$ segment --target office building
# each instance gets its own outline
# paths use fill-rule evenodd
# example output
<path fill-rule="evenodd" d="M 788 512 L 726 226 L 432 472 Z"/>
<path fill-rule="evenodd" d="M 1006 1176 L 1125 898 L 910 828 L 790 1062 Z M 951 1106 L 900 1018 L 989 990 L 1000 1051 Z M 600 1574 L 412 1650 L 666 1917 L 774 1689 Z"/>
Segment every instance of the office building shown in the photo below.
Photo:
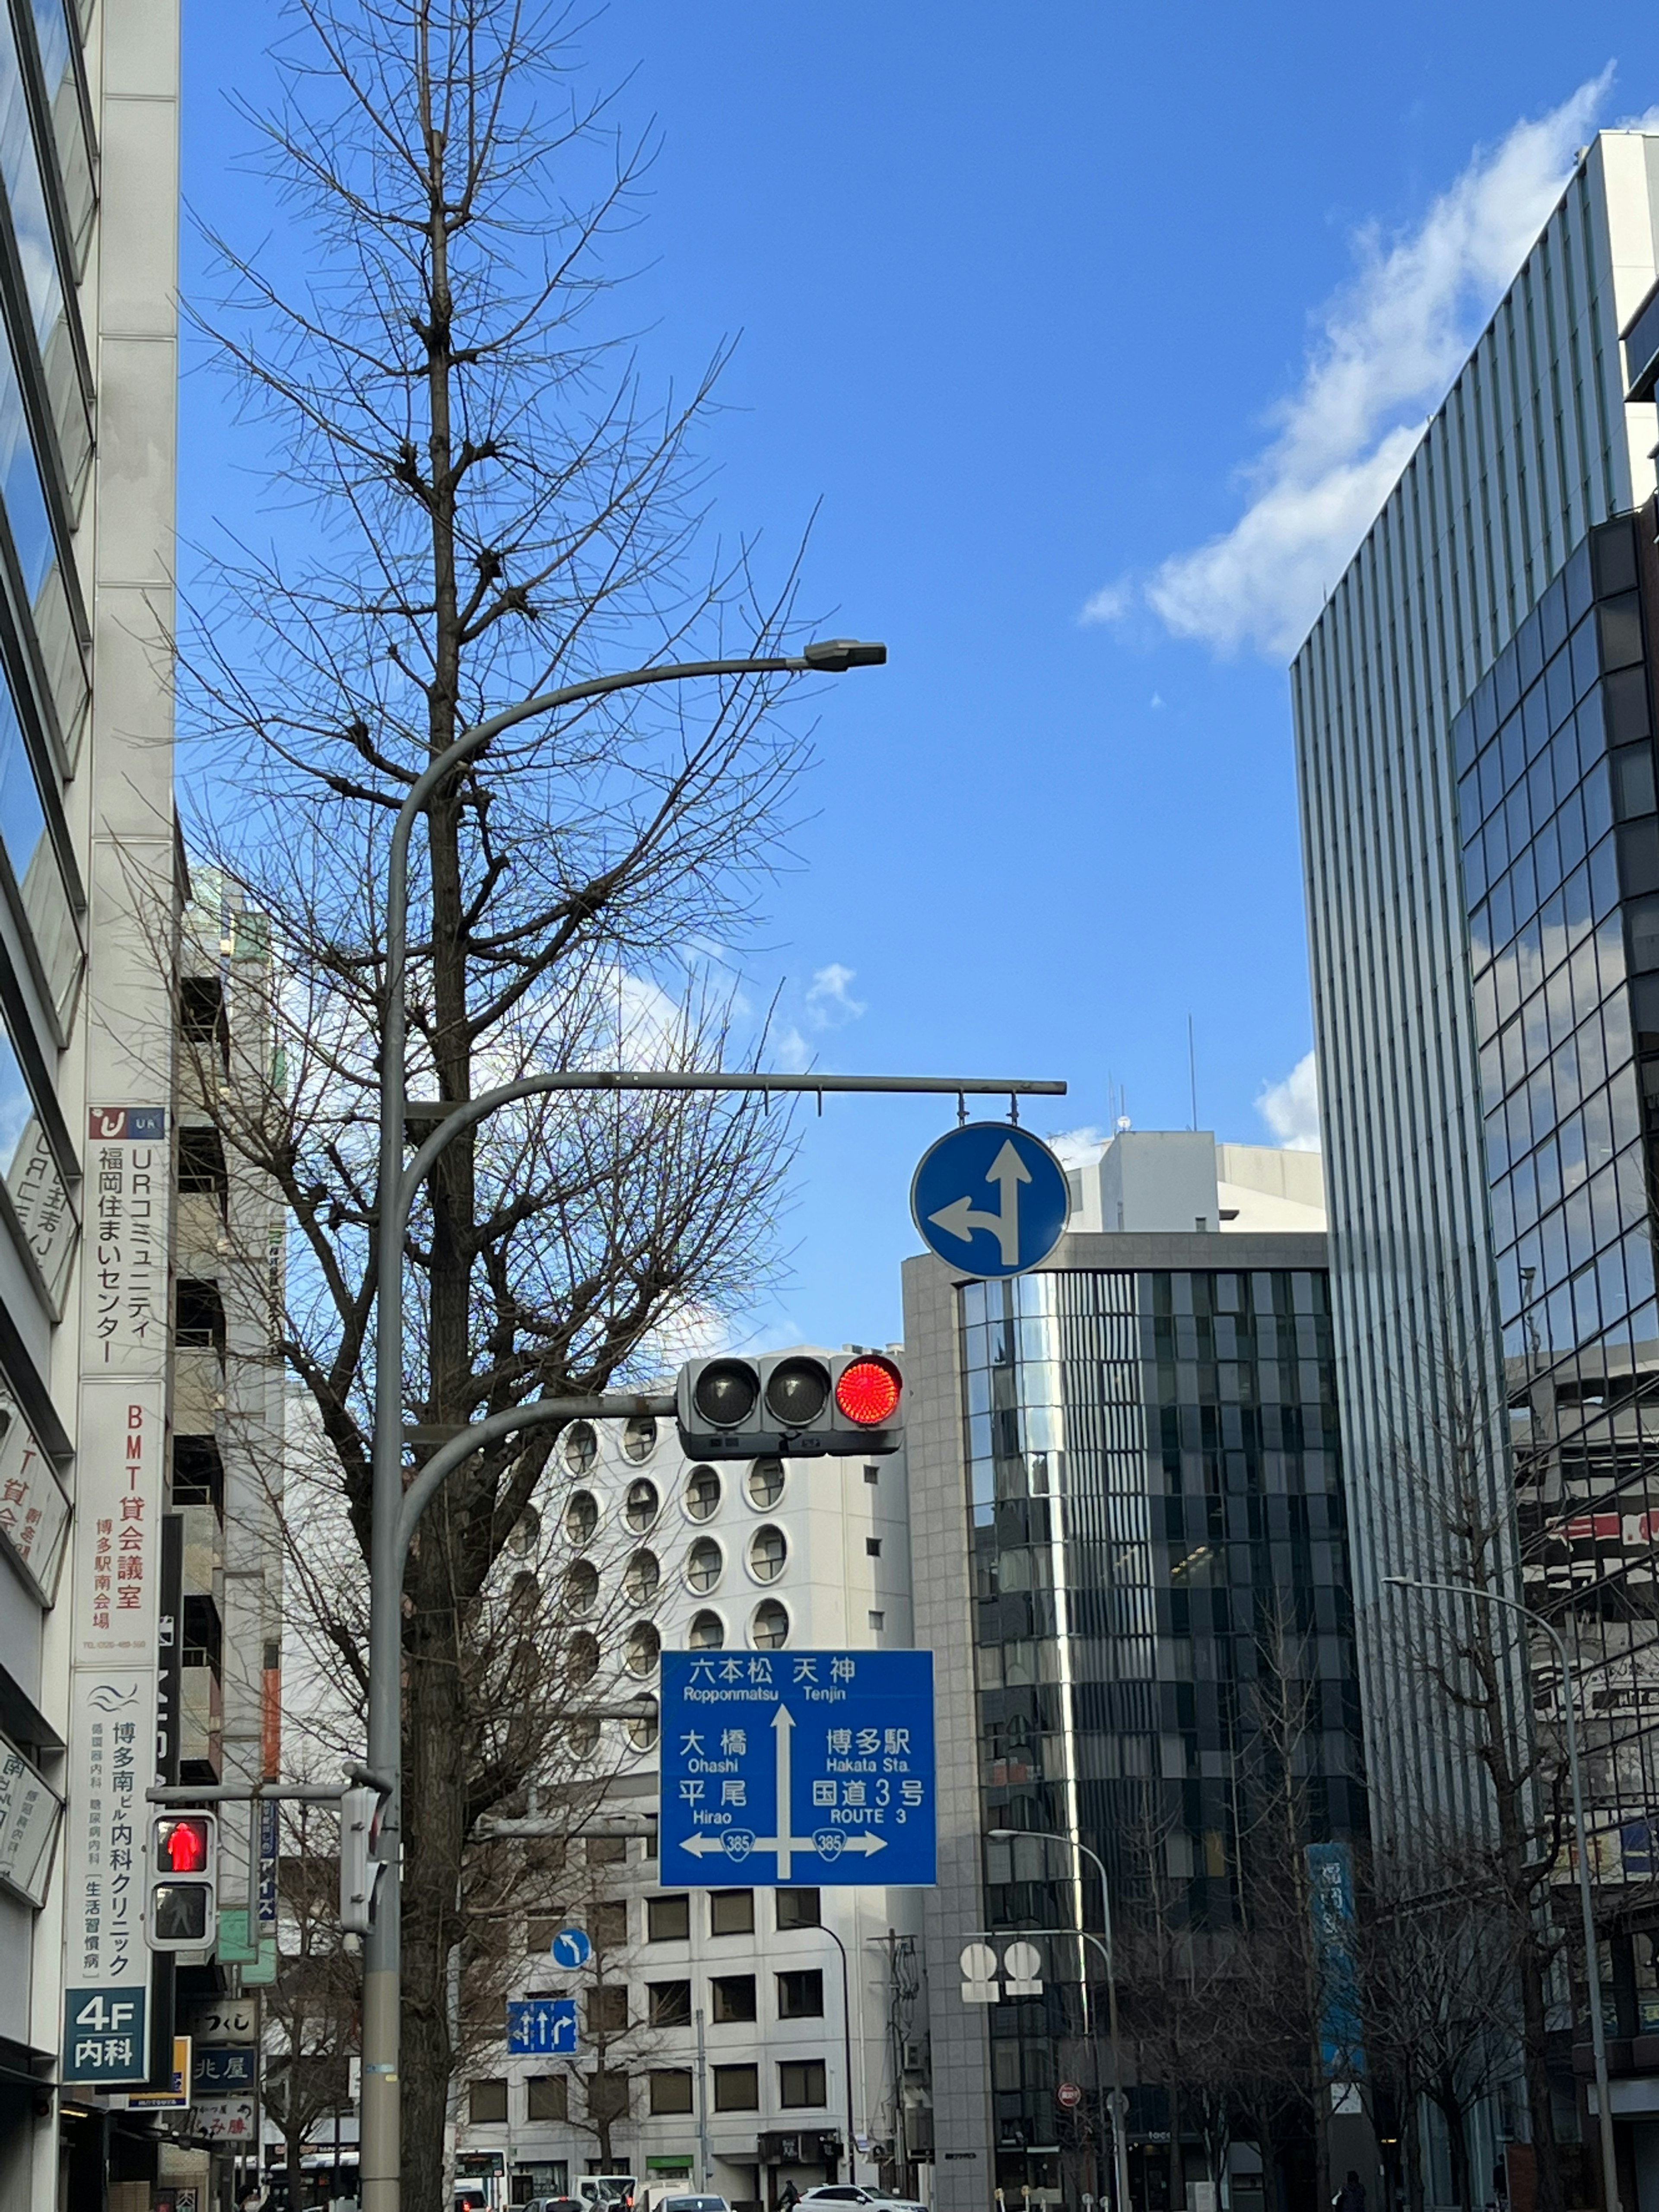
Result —
<path fill-rule="evenodd" d="M 1653 761 L 1655 283 L 1659 272 L 1659 137 L 1632 130 L 1598 135 L 1295 659 L 1293 684 L 1330 1213 L 1332 1276 L 1370 1776 L 1380 1841 L 1401 1853 L 1430 1826 L 1479 1829 L 1489 1809 L 1469 1729 L 1417 1662 L 1439 1601 L 1391 1590 L 1383 1577 L 1468 1579 L 1471 1561 L 1447 1500 L 1466 1498 L 1490 1532 L 1492 1587 L 1548 1616 L 1573 1661 L 1616 2042 L 1613 2107 L 1644 2202 L 1659 2174 L 1659 2057 L 1643 2034 L 1659 2021 L 1652 1954 L 1659 1917 L 1641 1905 L 1659 1789 L 1651 1486 L 1659 1326 L 1655 1316 L 1649 1054 L 1659 1047 L 1653 927 L 1659 868 Z M 1565 1683 L 1546 1638 L 1498 1638 L 1514 1669 L 1514 1739 L 1559 1749 Z M 1560 2125 L 1578 2125 L 1562 2028 Z"/>
<path fill-rule="evenodd" d="M 925 1911 L 939 2212 L 976 2212 L 993 2198 L 1071 2203 L 1106 2190 L 1110 2161 L 1099 1955 L 1063 1931 L 1103 1932 L 1099 1891 L 1076 1845 L 1104 1860 L 1123 1936 L 1131 1907 L 1184 1939 L 1231 1934 L 1260 1861 L 1267 1772 L 1294 1773 L 1274 1854 L 1294 1883 L 1306 1844 L 1352 1845 L 1366 1828 L 1318 1164 L 1186 1133 L 1124 1132 L 1073 1181 L 1073 1227 L 1041 1268 L 1006 1284 L 965 1279 L 929 1255 L 903 1270 L 916 1640 L 934 1650 L 939 1735 L 939 1883 Z M 1186 2179 L 1211 2179 L 1188 2119 L 1130 2072 L 1125 2121 L 1136 2203 L 1179 2205 Z M 1000 1985 L 1006 1943 L 1022 1930 L 1043 1932 L 1040 1993 Z M 1261 2203 L 1261 2160 L 1243 2143 L 1233 2151 L 1232 2203 Z M 1311 1225 L 1261 1230 L 1243 1218 L 1256 1200 Z M 989 1989 L 970 1971 L 978 1945 L 999 1962 Z M 986 1840 L 1000 1827 L 1041 1832 L 1011 1843 Z M 1095 2018 L 1079 2005 L 1085 1956 Z M 1274 1708 L 1290 1732 L 1270 1747 Z"/>
<path fill-rule="evenodd" d="M 655 1723 L 607 1717 L 574 1723 L 588 1771 L 608 1778 L 542 1909 L 527 1921 L 512 1994 L 568 1995 L 579 2001 L 585 2051 L 573 2066 L 486 2051 L 459 2090 L 457 2144 L 463 2171 L 498 2154 L 521 2191 L 554 2194 L 606 2167 L 586 2083 L 599 2070 L 612 2077 L 611 2165 L 653 2188 L 706 2189 L 751 2212 L 775 2212 L 781 2191 L 858 2176 L 906 2188 L 931 2150 L 918 1892 L 883 1887 L 697 1887 L 657 1863 Z M 592 1634 L 596 1703 L 651 1696 L 662 1648 L 750 1651 L 902 1648 L 912 1644 L 909 1536 L 903 1456 L 689 1463 L 670 1424 L 575 1424 L 561 1436 L 550 1495 L 562 1523 L 554 1563 L 566 1582 L 575 1635 Z M 597 1960 L 582 1972 L 562 1971 L 549 1946 L 567 1923 L 591 1932 Z"/>

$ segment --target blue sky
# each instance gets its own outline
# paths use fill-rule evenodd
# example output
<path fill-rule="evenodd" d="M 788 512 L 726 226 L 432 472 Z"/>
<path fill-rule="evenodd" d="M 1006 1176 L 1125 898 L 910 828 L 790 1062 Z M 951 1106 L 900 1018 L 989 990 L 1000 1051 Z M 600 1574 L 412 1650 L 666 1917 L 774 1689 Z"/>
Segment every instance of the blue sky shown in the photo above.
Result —
<path fill-rule="evenodd" d="M 1285 651 L 1522 253 L 1588 131 L 1659 105 L 1659 17 L 1621 4 L 1236 5 L 915 0 L 778 6 L 777 0 L 620 0 L 581 39 L 596 84 L 633 72 L 619 112 L 661 135 L 629 307 L 648 374 L 691 376 L 725 337 L 740 338 L 708 446 L 720 523 L 783 550 L 819 502 L 805 585 L 829 630 L 885 637 L 893 659 L 825 693 L 798 866 L 777 884 L 753 978 L 825 1069 L 1063 1076 L 1071 1096 L 1031 1125 L 1067 1130 L 1108 1126 L 1120 1103 L 1142 1128 L 1188 1124 L 1189 1016 L 1194 1020 L 1200 1123 L 1245 1141 L 1307 1133 L 1304 1084 L 1271 1127 L 1260 1103 L 1311 1044 Z M 897 1335 L 909 1171 L 951 1104 L 842 1099 L 805 1124 L 783 1278 L 757 1325 L 765 1335 L 875 1341 Z M 239 228 L 267 222 L 226 157 L 245 141 L 222 88 L 258 92 L 275 5 L 186 0 L 185 191 Z M 249 499 L 218 387 L 195 375 L 185 386 L 181 525 L 187 541 Z M 185 287 L 198 282 L 201 252 L 186 238 Z"/>

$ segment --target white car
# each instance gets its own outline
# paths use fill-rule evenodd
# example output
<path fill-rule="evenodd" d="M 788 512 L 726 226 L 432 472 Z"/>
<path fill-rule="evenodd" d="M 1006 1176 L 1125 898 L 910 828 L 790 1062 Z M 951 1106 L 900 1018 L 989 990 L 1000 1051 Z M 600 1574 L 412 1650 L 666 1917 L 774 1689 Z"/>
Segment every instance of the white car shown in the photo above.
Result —
<path fill-rule="evenodd" d="M 717 2195 L 698 2194 L 674 2194 L 657 2198 L 653 2212 L 732 2212 L 726 2198 Z"/>
<path fill-rule="evenodd" d="M 836 2206 L 866 2208 L 866 2212 L 929 2212 L 927 2208 L 916 2200 L 901 2197 L 876 2187 L 857 2185 L 825 2185 L 813 2187 L 801 2194 L 801 2205 Z"/>

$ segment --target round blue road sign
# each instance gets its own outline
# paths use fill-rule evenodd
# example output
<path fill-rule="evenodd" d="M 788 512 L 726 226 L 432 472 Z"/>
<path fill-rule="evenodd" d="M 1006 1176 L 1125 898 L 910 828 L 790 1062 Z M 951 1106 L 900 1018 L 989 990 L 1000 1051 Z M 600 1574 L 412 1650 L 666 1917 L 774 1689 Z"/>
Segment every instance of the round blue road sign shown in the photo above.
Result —
<path fill-rule="evenodd" d="M 550 1954 L 555 1963 L 566 1968 L 578 1969 L 588 1964 L 592 1955 L 592 1943 L 585 1932 L 578 1929 L 566 1929 L 555 1935 L 550 1946 Z"/>
<path fill-rule="evenodd" d="M 1065 1229 L 1071 1206 L 1065 1171 L 1054 1154 L 1037 1138 L 1008 1123 L 971 1123 L 941 1136 L 922 1158 L 912 1182 L 911 1209 L 917 1230 L 930 1249 L 953 1267 L 981 1278 L 1009 1277 L 1036 1267 L 1050 1254 Z"/>

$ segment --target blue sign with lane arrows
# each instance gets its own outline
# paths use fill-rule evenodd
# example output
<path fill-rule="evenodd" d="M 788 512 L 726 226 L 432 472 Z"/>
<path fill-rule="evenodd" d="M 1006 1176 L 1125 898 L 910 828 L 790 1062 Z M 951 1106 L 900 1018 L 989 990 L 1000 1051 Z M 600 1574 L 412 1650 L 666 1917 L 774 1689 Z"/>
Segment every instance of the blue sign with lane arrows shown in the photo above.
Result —
<path fill-rule="evenodd" d="M 1049 1255 L 1065 1230 L 1072 1203 L 1065 1170 L 1042 1141 L 1010 1123 L 969 1123 L 945 1134 L 926 1152 L 912 1181 L 911 1207 L 915 1226 L 929 1249 L 955 1269 L 983 1279 L 1007 1278 L 1034 1268 Z"/>
<path fill-rule="evenodd" d="M 507 2008 L 507 2049 L 512 2055 L 574 2055 L 578 2050 L 576 2000 L 570 1998 L 535 1998 L 509 2002 Z"/>
<path fill-rule="evenodd" d="M 701 1886 L 930 1885 L 935 1881 L 935 1805 L 932 1652 L 917 1650 L 715 1651 L 662 1654 L 659 1850 L 662 1881 Z"/>

